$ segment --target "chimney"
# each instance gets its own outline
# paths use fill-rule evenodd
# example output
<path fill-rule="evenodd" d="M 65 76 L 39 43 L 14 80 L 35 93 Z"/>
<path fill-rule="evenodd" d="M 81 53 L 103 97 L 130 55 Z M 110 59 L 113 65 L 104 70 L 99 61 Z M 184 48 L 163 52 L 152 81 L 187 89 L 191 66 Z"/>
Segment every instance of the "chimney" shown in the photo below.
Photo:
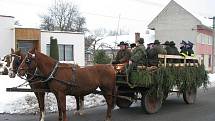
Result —
<path fill-rule="evenodd" d="M 135 43 L 138 43 L 138 41 L 140 38 L 140 33 L 136 32 L 138 33 L 135 33 Z"/>

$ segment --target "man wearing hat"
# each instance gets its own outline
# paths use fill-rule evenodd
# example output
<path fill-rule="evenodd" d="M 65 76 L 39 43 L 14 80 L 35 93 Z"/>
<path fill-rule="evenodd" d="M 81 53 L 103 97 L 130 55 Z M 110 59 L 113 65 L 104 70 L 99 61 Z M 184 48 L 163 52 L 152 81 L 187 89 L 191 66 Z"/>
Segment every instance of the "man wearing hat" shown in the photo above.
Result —
<path fill-rule="evenodd" d="M 189 40 L 187 46 L 188 56 L 190 56 L 194 57 L 195 55 L 194 56 L 193 45 L 195 45 L 191 42 Z"/>
<path fill-rule="evenodd" d="M 158 59 L 158 54 L 167 54 L 166 50 L 161 46 L 159 40 L 155 40 L 154 43 L 154 47 L 149 51 L 149 55 L 150 55 L 148 58 L 149 65 L 152 66 L 157 66 L 159 60 Z"/>
<path fill-rule="evenodd" d="M 175 44 L 174 41 L 170 41 L 169 44 L 169 50 L 167 52 L 168 55 L 179 55 L 179 51 L 178 50 L 176 46 L 175 48 Z"/>
<path fill-rule="evenodd" d="M 164 45 L 164 49 L 166 50 L 167 54 L 171 51 L 170 44 L 170 43 L 171 42 L 167 41 L 163 44 L 161 45 Z"/>
<path fill-rule="evenodd" d="M 117 53 L 117 54 L 115 59 L 116 60 L 111 63 L 114 64 L 125 63 L 129 61 L 131 54 L 131 53 L 128 49 L 128 47 L 127 49 L 128 44 L 122 41 L 123 42 L 119 42 L 121 43 L 117 45 L 121 48 L 120 49 Z"/>
<path fill-rule="evenodd" d="M 184 57 L 188 55 L 187 46 L 187 44 L 183 39 L 181 43 L 180 42 L 180 46 L 181 52 L 180 50 L 180 55 L 184 56 Z"/>
<path fill-rule="evenodd" d="M 147 56 L 146 52 L 144 44 L 143 46 L 144 40 L 145 39 L 141 38 L 138 40 L 138 44 L 136 48 L 132 51 L 130 60 L 129 61 L 129 65 L 133 64 L 131 63 L 140 64 L 146 64 L 146 54 Z"/>

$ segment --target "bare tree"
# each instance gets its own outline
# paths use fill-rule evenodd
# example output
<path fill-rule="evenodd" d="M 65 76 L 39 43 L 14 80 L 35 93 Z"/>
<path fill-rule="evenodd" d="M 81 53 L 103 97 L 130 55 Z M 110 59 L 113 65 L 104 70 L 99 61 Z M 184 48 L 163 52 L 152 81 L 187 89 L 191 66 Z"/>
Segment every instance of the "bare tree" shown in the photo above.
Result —
<path fill-rule="evenodd" d="M 66 2 L 61 0 L 57 2 L 56 3 L 56 4 L 52 6 L 48 9 L 48 13 L 40 16 L 42 20 L 41 28 L 47 30 L 51 30 L 68 31 L 75 31 L 82 32 L 86 30 L 85 26 L 86 22 L 86 21 L 85 17 L 81 16 L 80 12 L 79 11 L 77 6 L 69 2 Z"/>

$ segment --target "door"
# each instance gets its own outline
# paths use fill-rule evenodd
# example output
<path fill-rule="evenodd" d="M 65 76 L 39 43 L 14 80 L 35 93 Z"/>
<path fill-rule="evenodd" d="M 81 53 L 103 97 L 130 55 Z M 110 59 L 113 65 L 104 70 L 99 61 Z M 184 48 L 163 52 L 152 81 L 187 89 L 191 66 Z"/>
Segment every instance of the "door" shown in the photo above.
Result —
<path fill-rule="evenodd" d="M 20 51 L 26 54 L 30 49 L 34 47 L 34 41 L 18 41 L 18 49 L 22 50 Z"/>

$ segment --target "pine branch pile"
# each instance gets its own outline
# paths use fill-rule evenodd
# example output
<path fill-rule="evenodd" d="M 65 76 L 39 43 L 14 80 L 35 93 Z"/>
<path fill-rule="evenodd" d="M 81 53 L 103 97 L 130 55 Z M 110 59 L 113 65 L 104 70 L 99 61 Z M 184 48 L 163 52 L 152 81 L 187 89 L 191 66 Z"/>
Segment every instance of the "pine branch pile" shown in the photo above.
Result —
<path fill-rule="evenodd" d="M 180 91 L 184 91 L 185 89 L 194 87 L 195 88 L 202 86 L 206 89 L 209 82 L 208 77 L 208 72 L 205 70 L 204 65 L 199 65 L 201 66 L 188 66 L 176 67 L 174 66 L 160 67 L 155 70 L 150 71 L 146 69 L 142 69 L 132 70 L 131 75 L 129 78 L 130 82 L 133 86 L 134 87 L 147 87 L 156 86 L 157 88 L 161 88 L 164 90 L 169 90 L 176 86 Z"/>

